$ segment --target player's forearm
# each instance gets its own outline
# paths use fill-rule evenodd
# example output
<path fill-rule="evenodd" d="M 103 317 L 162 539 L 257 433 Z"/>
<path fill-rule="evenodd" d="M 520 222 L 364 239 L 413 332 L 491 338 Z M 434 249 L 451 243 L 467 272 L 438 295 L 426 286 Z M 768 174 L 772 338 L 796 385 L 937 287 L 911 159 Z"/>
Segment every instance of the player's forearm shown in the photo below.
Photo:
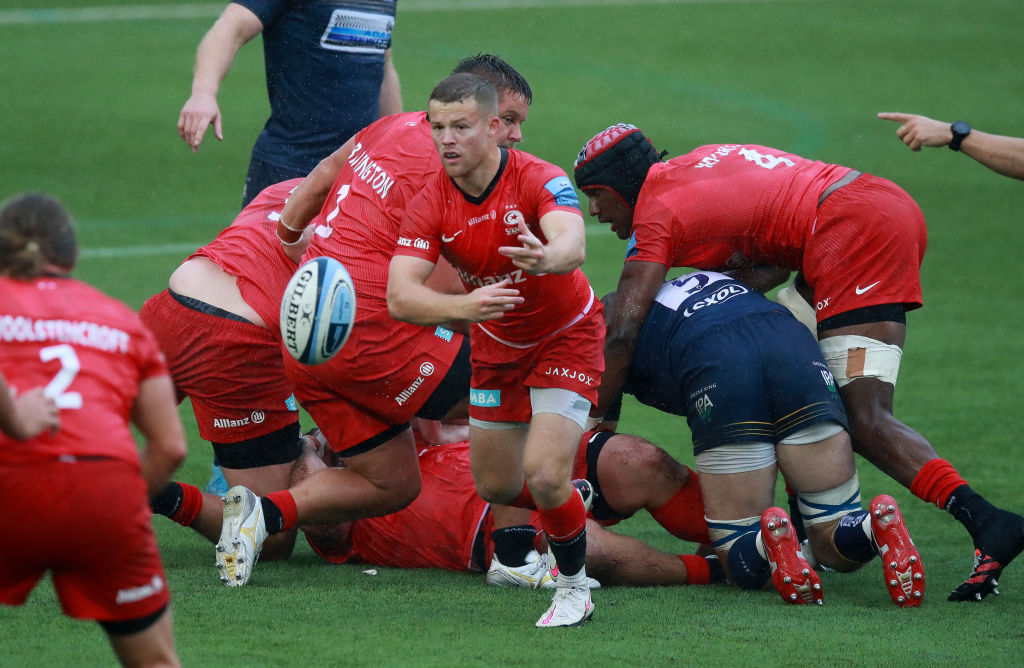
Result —
<path fill-rule="evenodd" d="M 27 429 L 18 415 L 12 398 L 6 385 L 0 379 L 0 432 L 16 440 L 24 440 Z"/>
<path fill-rule="evenodd" d="M 186 446 L 182 424 L 178 415 L 174 385 L 169 376 L 160 375 L 147 378 L 141 382 L 132 410 L 132 422 L 138 427 L 146 441 L 146 446 L 140 457 L 140 468 L 151 498 L 164 489 L 174 473 L 184 460 L 186 453 Z"/>
<path fill-rule="evenodd" d="M 602 376 L 598 394 L 598 403 L 592 413 L 597 416 L 604 416 L 611 405 L 621 394 L 627 378 L 635 345 L 635 338 L 628 338 L 607 339 L 605 350 L 605 370 Z"/>
<path fill-rule="evenodd" d="M 568 273 L 581 266 L 586 258 L 586 243 L 584 222 L 580 216 L 562 211 L 555 211 L 547 214 L 540 219 L 540 226 L 547 240 L 544 246 L 544 256 L 538 273 L 550 273 L 561 274 Z"/>
<path fill-rule="evenodd" d="M 289 197 L 282 211 L 280 220 L 284 222 L 285 228 L 291 231 L 303 231 L 309 223 L 321 210 L 329 194 L 331 186 L 338 171 L 332 167 L 330 156 L 324 160 L 300 183 Z"/>
<path fill-rule="evenodd" d="M 162 491 L 171 480 L 175 471 L 179 468 L 185 457 L 185 443 L 183 437 L 180 441 L 176 441 L 172 438 L 166 438 L 155 441 L 149 441 L 140 457 L 140 471 L 143 478 L 146 482 L 149 498 L 153 498 Z"/>
<path fill-rule="evenodd" d="M 974 130 L 964 140 L 961 145 L 961 151 L 967 154 L 987 167 L 1000 174 L 1013 178 L 1024 180 L 1024 139 L 1012 137 L 996 135 Z"/>
<path fill-rule="evenodd" d="M 262 24 L 250 11 L 238 5 L 231 4 L 205 35 L 198 46 L 192 88 L 193 94 L 200 93 L 217 95 L 220 83 L 229 70 L 239 49 L 262 30 Z"/>
<path fill-rule="evenodd" d="M 393 319 L 420 325 L 438 325 L 462 319 L 460 304 L 467 297 L 463 295 L 450 295 L 438 292 L 420 283 L 412 282 L 400 282 L 393 284 L 389 281 L 387 293 L 387 301 L 389 313 Z"/>
<path fill-rule="evenodd" d="M 573 238 L 576 236 L 567 233 L 560 236 L 548 244 L 545 248 L 545 273 L 561 274 L 569 273 L 582 265 L 586 258 L 585 243 L 582 238 Z"/>
<path fill-rule="evenodd" d="M 382 117 L 393 114 L 402 112 L 402 103 L 400 83 L 399 77 L 397 71 L 394 67 L 391 57 L 390 49 L 388 49 L 385 55 L 386 58 L 382 82 L 379 100 L 379 115 Z"/>

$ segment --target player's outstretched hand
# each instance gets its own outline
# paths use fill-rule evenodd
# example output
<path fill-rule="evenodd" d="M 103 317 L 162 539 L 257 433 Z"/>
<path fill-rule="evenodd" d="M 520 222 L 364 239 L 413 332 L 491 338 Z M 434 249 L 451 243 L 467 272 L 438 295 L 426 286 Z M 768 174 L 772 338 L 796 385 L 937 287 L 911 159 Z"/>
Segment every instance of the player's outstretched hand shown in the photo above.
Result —
<path fill-rule="evenodd" d="M 179 135 L 194 153 L 198 152 L 200 144 L 209 125 L 213 122 L 215 135 L 218 140 L 223 140 L 221 113 L 216 100 L 216 96 L 203 93 L 194 93 L 185 104 L 180 113 L 177 125 Z"/>
<path fill-rule="evenodd" d="M 498 283 L 478 288 L 466 295 L 468 305 L 464 311 L 462 319 L 472 322 L 479 322 L 501 318 L 507 312 L 524 302 L 524 298 L 520 296 L 519 290 L 507 287 L 511 284 L 508 278 Z"/>
<path fill-rule="evenodd" d="M 523 246 L 502 246 L 497 249 L 499 253 L 511 259 L 514 265 L 532 274 L 540 274 L 545 273 L 545 262 L 546 258 L 545 247 L 539 238 L 531 232 L 524 220 L 520 220 L 518 239 Z"/>
<path fill-rule="evenodd" d="M 878 119 L 894 121 L 901 124 L 896 133 L 899 138 L 914 151 L 920 151 L 923 146 L 937 147 L 948 145 L 952 139 L 951 124 L 919 115 L 896 112 L 882 112 L 877 114 Z"/>
<path fill-rule="evenodd" d="M 48 430 L 52 433 L 56 432 L 59 427 L 59 412 L 53 399 L 44 394 L 43 388 L 39 387 L 28 391 L 13 399 L 17 416 L 22 428 L 21 433 L 16 436 L 26 441 Z"/>

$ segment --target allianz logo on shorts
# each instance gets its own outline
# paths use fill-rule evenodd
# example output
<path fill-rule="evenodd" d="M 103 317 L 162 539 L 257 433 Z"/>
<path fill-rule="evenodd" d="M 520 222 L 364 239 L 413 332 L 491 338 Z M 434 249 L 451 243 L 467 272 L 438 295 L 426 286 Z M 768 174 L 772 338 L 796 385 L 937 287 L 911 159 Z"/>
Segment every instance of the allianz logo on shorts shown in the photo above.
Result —
<path fill-rule="evenodd" d="M 128 603 L 132 603 L 157 594 L 164 589 L 164 583 L 160 575 L 153 575 L 151 582 L 141 586 L 137 587 L 122 589 L 117 592 L 115 601 L 117 605 L 122 605 Z"/>
<path fill-rule="evenodd" d="M 435 368 L 433 364 L 429 362 L 423 362 L 419 368 L 419 375 L 413 383 L 399 394 L 395 399 L 397 405 L 401 406 L 407 401 L 412 398 L 413 394 L 418 390 L 427 377 L 433 375 Z"/>
<path fill-rule="evenodd" d="M 213 425 L 216 428 L 233 428 L 253 424 L 259 424 L 265 421 L 266 417 L 264 412 L 260 410 L 254 410 L 249 417 L 237 419 L 219 418 L 214 418 Z"/>
<path fill-rule="evenodd" d="M 501 405 L 500 394 L 500 390 L 494 390 L 470 389 L 470 401 L 471 405 L 481 407 L 493 407 Z"/>

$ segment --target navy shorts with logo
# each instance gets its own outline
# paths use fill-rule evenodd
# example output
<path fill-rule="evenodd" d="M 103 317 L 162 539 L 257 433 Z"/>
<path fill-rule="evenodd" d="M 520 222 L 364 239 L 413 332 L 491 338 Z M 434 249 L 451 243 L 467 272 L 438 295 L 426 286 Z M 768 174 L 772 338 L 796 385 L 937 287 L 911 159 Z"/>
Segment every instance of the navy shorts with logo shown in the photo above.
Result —
<path fill-rule="evenodd" d="M 711 284 L 669 307 L 659 301 L 654 304 L 641 333 L 626 389 L 643 403 L 676 415 L 685 415 L 692 433 L 695 454 L 726 444 L 744 442 L 778 442 L 804 428 L 830 419 L 848 427 L 836 384 L 811 333 L 783 308 L 737 283 L 720 281 Z M 712 305 L 707 296 L 716 293 L 729 296 Z M 693 308 L 697 300 L 704 301 L 703 308 Z M 659 299 L 672 287 L 667 284 Z"/>

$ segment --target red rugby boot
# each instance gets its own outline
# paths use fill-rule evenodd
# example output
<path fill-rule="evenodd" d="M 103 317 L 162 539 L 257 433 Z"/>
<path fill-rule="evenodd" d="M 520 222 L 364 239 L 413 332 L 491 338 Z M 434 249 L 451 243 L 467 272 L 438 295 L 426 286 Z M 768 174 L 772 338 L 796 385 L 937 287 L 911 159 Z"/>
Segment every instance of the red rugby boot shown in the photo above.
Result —
<path fill-rule="evenodd" d="M 800 605 L 809 604 L 823 605 L 823 594 L 819 576 L 810 566 L 800 553 L 795 530 L 789 517 L 781 507 L 771 507 L 762 514 L 760 523 L 763 542 L 772 573 L 773 585 L 787 603 Z"/>
<path fill-rule="evenodd" d="M 923 564 L 919 553 L 911 539 L 895 500 L 891 496 L 882 494 L 874 498 L 870 505 L 872 533 L 882 561 L 885 582 L 890 595 L 896 605 L 902 607 L 915 607 L 920 606 L 924 593 L 925 581 Z"/>

